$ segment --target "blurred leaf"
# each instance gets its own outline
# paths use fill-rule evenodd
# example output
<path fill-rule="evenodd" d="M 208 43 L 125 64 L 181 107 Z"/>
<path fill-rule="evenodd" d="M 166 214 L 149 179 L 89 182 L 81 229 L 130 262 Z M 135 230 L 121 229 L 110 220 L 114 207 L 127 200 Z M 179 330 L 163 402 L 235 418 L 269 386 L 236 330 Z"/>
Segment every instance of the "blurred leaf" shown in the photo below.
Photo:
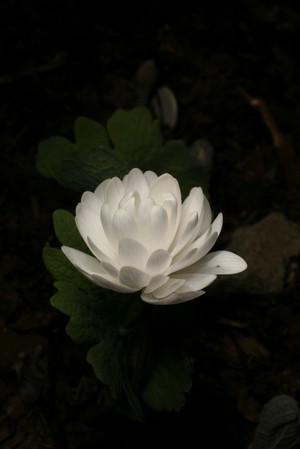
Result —
<path fill-rule="evenodd" d="M 85 117 L 80 117 L 76 119 L 74 127 L 75 133 L 75 137 L 76 147 L 81 154 L 87 153 L 88 151 L 97 147 L 101 147 L 102 149 L 109 150 L 111 149 L 106 131 L 103 125 L 93 120 L 89 119 Z"/>
<path fill-rule="evenodd" d="M 120 158 L 131 162 L 131 168 L 135 166 L 139 167 L 150 157 L 151 153 L 159 150 L 160 138 L 159 126 L 157 121 L 154 121 L 150 112 L 146 107 L 139 107 L 129 111 L 118 110 L 110 117 L 107 123 L 107 128 L 111 139 L 114 145 L 115 151 Z"/>
<path fill-rule="evenodd" d="M 75 217 L 69 212 L 65 210 L 56 210 L 53 214 L 53 218 L 55 233 L 58 239 L 62 245 L 66 245 L 84 252 L 89 253 L 89 250 L 79 232 L 76 225 L 75 221 Z"/>
<path fill-rule="evenodd" d="M 68 140 L 59 136 L 55 136 L 48 139 L 41 141 L 38 146 L 38 151 L 36 157 L 36 166 L 38 171 L 44 176 L 49 178 L 53 178 L 61 184 L 60 171 L 62 163 L 64 159 L 69 158 L 75 157 L 76 153 L 76 149 L 74 145 Z"/>
<path fill-rule="evenodd" d="M 153 367 L 147 382 L 142 392 L 142 396 L 146 403 L 154 409 L 158 411 L 166 410 L 173 411 L 179 411 L 185 403 L 185 393 L 189 391 L 192 384 L 189 366 L 186 357 L 177 349 L 172 346 L 162 346 L 156 350 L 157 351 L 155 359 L 153 362 Z"/>

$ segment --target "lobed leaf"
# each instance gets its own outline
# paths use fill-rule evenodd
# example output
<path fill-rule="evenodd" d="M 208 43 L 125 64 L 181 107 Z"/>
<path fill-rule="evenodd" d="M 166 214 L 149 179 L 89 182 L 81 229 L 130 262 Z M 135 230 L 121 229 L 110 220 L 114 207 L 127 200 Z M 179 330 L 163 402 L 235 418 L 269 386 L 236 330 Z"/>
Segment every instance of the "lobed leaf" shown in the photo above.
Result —
<path fill-rule="evenodd" d="M 69 316 L 70 320 L 66 328 L 67 334 L 75 341 L 81 343 L 98 341 L 102 336 L 104 327 L 102 310 L 103 300 L 85 292 L 72 283 L 63 281 L 59 281 L 54 284 L 58 291 L 51 299 L 51 305 L 63 313 Z"/>

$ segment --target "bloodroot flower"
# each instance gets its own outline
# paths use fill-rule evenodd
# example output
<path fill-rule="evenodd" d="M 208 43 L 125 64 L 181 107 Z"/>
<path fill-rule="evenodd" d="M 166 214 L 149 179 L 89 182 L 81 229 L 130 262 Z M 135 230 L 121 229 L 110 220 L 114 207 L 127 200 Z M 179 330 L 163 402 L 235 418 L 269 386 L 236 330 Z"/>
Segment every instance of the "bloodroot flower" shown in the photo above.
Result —
<path fill-rule="evenodd" d="M 146 302 L 154 304 L 174 304 L 191 300 L 205 293 L 203 289 L 213 282 L 219 274 L 233 274 L 246 270 L 247 264 L 242 258 L 228 251 L 219 251 L 208 253 L 215 243 L 222 229 L 222 213 L 218 215 L 213 222 L 209 203 L 200 187 L 192 188 L 188 197 L 182 202 L 180 187 L 176 179 L 167 173 L 160 176 L 151 171 L 143 172 L 135 167 L 122 180 L 117 177 L 103 181 L 96 189 L 94 193 L 88 191 L 84 193 L 76 209 L 76 225 L 93 256 L 63 245 L 62 251 L 76 268 L 95 284 L 115 291 L 127 293 L 141 291 L 141 298 Z"/>

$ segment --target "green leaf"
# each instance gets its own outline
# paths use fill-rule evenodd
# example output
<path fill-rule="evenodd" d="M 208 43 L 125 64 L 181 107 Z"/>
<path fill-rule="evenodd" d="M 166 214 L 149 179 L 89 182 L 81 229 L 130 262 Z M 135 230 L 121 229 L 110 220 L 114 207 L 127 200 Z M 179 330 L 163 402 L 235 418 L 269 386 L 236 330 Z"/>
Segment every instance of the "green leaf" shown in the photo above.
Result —
<path fill-rule="evenodd" d="M 179 411 L 185 403 L 185 395 L 190 389 L 192 384 L 189 366 L 187 359 L 181 352 L 172 346 L 163 345 L 157 349 L 156 357 L 153 361 L 153 367 L 146 384 L 142 392 L 142 396 L 146 403 L 154 409 L 158 411 L 166 410 L 173 411 Z"/>
<path fill-rule="evenodd" d="M 106 131 L 103 125 L 93 120 L 89 119 L 85 117 L 80 117 L 76 119 L 74 127 L 75 131 L 75 139 L 76 147 L 81 154 L 87 153 L 88 151 L 97 147 L 101 147 L 102 149 L 109 150 L 111 149 Z"/>
<path fill-rule="evenodd" d="M 82 192 L 88 190 L 94 191 L 96 188 L 103 180 L 116 176 L 123 177 L 129 170 L 129 165 L 124 161 L 119 159 L 114 153 L 99 147 L 91 150 L 77 159 L 65 159 L 62 165 L 61 176 L 64 180 L 64 185 L 77 191 Z"/>
<path fill-rule="evenodd" d="M 75 157 L 76 153 L 76 149 L 74 145 L 67 139 L 59 136 L 55 136 L 48 139 L 41 141 L 38 146 L 38 151 L 36 157 L 36 165 L 37 169 L 43 176 L 56 179 L 57 181 L 61 183 L 60 172 L 61 166 L 64 159 L 69 158 Z"/>
<path fill-rule="evenodd" d="M 126 352 L 123 339 L 118 329 L 112 328 L 107 328 L 105 333 L 101 339 L 101 341 L 90 349 L 87 355 L 87 360 L 93 367 L 96 377 L 105 384 L 109 385 L 112 397 L 116 399 L 120 396 L 123 386 L 123 381 L 126 375 Z"/>
<path fill-rule="evenodd" d="M 61 250 L 57 248 L 45 247 L 43 250 L 43 258 L 45 266 L 55 279 L 58 280 L 73 282 L 77 286 L 88 290 L 92 284 L 74 267 Z"/>
<path fill-rule="evenodd" d="M 66 328 L 67 334 L 75 341 L 81 343 L 98 341 L 102 336 L 104 329 L 104 322 L 102 310 L 103 310 L 103 300 L 86 293 L 77 287 L 73 283 L 61 281 L 54 284 L 58 291 L 51 299 L 51 305 L 63 313 L 69 316 L 70 320 Z"/>
<path fill-rule="evenodd" d="M 118 110 L 110 117 L 107 123 L 107 129 L 110 137 L 114 145 L 114 150 L 119 157 L 130 162 L 132 167 L 136 166 L 141 167 L 150 156 L 153 151 L 158 151 L 160 146 L 160 140 L 161 140 L 158 122 L 157 121 L 153 122 L 152 116 L 149 110 L 144 107 L 138 107 L 130 111 Z"/>
<path fill-rule="evenodd" d="M 77 228 L 75 221 L 75 217 L 69 212 L 65 210 L 56 210 L 53 214 L 53 218 L 55 233 L 58 239 L 62 245 L 70 246 L 71 247 L 84 252 L 89 253 L 89 250 L 81 236 Z"/>

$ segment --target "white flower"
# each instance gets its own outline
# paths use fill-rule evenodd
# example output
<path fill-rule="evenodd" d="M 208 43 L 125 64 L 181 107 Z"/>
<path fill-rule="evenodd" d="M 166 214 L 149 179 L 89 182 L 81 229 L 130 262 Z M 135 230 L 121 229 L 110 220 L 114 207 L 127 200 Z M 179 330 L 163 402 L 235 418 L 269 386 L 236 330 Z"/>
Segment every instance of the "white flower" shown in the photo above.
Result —
<path fill-rule="evenodd" d="M 94 193 L 88 191 L 84 193 L 76 209 L 76 224 L 80 233 L 93 255 L 89 255 L 72 248 L 63 246 L 62 251 L 77 269 L 97 285 L 119 292 L 136 292 L 142 289 L 141 298 L 146 302 L 156 304 L 171 304 L 183 302 L 196 298 L 205 293 L 203 289 L 213 282 L 219 274 L 233 274 L 246 270 L 247 264 L 242 258 L 228 251 L 218 251 L 207 254 L 215 243 L 222 229 L 222 213 L 213 220 L 210 206 L 200 187 L 194 187 L 182 204 L 180 187 L 176 179 L 167 173 L 160 176 L 151 171 L 143 172 L 135 167 L 122 180 L 116 177 L 104 181 L 96 189 Z"/>

